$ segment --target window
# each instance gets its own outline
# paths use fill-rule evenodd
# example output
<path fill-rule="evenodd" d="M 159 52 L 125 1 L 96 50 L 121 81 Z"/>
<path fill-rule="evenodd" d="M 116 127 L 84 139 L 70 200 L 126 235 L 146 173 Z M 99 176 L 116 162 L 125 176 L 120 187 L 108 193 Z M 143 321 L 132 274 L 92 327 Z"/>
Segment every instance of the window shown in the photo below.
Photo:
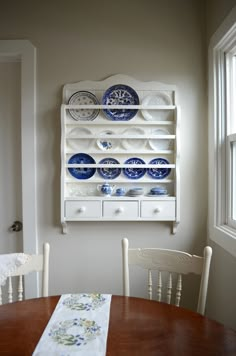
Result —
<path fill-rule="evenodd" d="M 212 38 L 210 43 L 209 52 L 209 222 L 209 238 L 215 241 L 232 254 L 236 256 L 236 6 Z"/>
<path fill-rule="evenodd" d="M 227 209 L 227 216 L 226 223 L 232 228 L 236 229 L 236 194 L 235 196 L 236 186 L 235 165 L 236 159 L 236 99 L 235 101 L 236 95 L 236 30 L 229 36 L 232 41 L 233 48 L 229 49 L 225 54 L 225 65 L 226 99 L 226 124 L 227 128 L 226 149 L 226 158 L 227 162 L 226 171 L 227 180 L 226 185 L 227 195 L 226 193 Z"/>

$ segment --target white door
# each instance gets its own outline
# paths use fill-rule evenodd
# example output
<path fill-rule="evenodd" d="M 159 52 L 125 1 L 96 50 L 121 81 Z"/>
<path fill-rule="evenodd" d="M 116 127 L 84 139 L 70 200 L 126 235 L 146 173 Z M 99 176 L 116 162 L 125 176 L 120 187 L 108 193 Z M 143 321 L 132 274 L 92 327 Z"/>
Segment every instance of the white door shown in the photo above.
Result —
<path fill-rule="evenodd" d="M 6 248 L 8 251 L 19 250 L 29 253 L 33 253 L 37 252 L 37 240 L 36 181 L 36 114 L 36 50 L 29 40 L 0 40 L 0 61 L 2 64 L 1 74 L 4 78 L 8 76 L 4 71 L 3 66 L 3 62 L 11 62 L 12 69 L 10 77 L 4 80 L 9 83 L 8 79 L 11 83 L 11 91 L 6 83 L 1 88 L 1 94 L 3 91 L 3 116 L 1 114 L 0 141 L 4 143 L 0 146 L 0 172 L 5 171 L 0 177 L 0 194 L 0 251 Z M 25 281 L 25 294 L 27 298 L 32 298 L 39 295 L 39 285 L 38 278 L 33 276 L 29 275 Z M 24 217 L 23 222 L 23 238 L 17 233 L 10 234 L 8 229 L 16 218 L 20 220 L 21 215 Z M 12 125 L 15 130 L 10 129 L 13 136 L 8 139 L 5 130 L 10 128 L 6 125 Z M 8 108 L 12 115 L 10 120 L 6 113 Z M 6 165 L 10 165 L 10 171 L 6 170 Z M 10 218 L 8 212 L 14 210 Z M 13 105 L 12 103 L 14 95 L 16 100 Z M 11 61 L 19 60 L 18 64 Z M 11 95 L 8 95 L 8 90 L 10 90 Z"/>
<path fill-rule="evenodd" d="M 21 187 L 22 183 L 21 160 L 21 66 L 20 61 L 10 61 L 6 59 L 4 62 L 0 62 L 0 159 L 1 163 L 0 174 L 0 253 L 22 252 L 23 244 L 22 232 L 9 231 L 14 221 L 22 221 L 22 191 Z"/>

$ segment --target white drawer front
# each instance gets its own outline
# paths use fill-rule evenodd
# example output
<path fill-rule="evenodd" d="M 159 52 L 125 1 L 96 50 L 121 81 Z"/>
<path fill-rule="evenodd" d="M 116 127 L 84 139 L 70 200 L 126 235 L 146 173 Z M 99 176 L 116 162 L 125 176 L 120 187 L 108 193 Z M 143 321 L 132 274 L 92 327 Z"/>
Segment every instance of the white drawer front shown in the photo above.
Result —
<path fill-rule="evenodd" d="M 139 217 L 139 206 L 138 201 L 104 201 L 103 204 L 103 217 L 106 218 L 110 218 L 117 219 L 128 220 Z"/>
<path fill-rule="evenodd" d="M 97 218 L 101 217 L 101 202 L 99 201 L 66 201 L 65 206 L 65 212 L 66 218 L 70 218 L 69 219 L 73 218 L 77 219 L 84 218 Z"/>
<path fill-rule="evenodd" d="M 142 201 L 141 204 L 141 217 L 144 218 L 154 218 L 158 220 L 164 220 L 162 221 L 169 220 L 175 220 L 175 201 Z"/>

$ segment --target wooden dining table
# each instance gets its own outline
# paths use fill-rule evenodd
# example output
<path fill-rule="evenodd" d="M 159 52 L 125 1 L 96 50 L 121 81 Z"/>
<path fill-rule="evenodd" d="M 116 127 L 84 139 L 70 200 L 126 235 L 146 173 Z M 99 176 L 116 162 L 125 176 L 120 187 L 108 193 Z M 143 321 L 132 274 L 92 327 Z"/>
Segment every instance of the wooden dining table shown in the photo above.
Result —
<path fill-rule="evenodd" d="M 144 356 L 155 355 L 201 356 L 236 355 L 236 331 L 226 327 L 219 323 L 201 315 L 183 308 L 141 298 L 117 296 L 113 295 L 111 302 L 106 356 Z M 25 356 L 32 354 L 61 296 L 51 296 L 42 298 L 32 299 L 0 306 L 0 355 Z"/>

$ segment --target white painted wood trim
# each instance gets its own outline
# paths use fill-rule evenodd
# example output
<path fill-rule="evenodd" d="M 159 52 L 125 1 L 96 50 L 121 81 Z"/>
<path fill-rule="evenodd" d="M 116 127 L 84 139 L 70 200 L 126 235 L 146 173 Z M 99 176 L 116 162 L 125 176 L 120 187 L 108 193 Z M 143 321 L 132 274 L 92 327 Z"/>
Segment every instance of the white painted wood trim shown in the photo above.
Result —
<path fill-rule="evenodd" d="M 208 130 L 209 134 L 208 139 L 209 164 L 208 189 L 208 237 L 234 256 L 236 257 L 236 235 L 235 231 L 226 225 L 224 220 L 221 220 L 227 207 L 220 203 L 224 198 L 224 190 L 222 190 L 223 182 L 219 172 L 225 164 L 225 151 L 219 153 L 219 149 L 223 135 L 225 134 L 226 127 L 222 127 L 221 120 L 221 116 L 224 111 L 224 104 L 219 101 L 220 94 L 223 87 L 224 77 L 222 71 L 218 69 L 218 65 L 223 59 L 223 53 L 225 50 L 230 51 L 235 45 L 235 38 L 232 43 L 232 38 L 236 37 L 236 5 L 212 37 L 209 46 L 209 82 L 208 123 L 209 121 Z"/>
<path fill-rule="evenodd" d="M 10 58 L 21 62 L 21 147 L 22 177 L 22 205 L 23 227 L 23 246 L 24 252 L 31 253 L 38 253 L 37 224 L 37 209 L 36 186 L 36 134 L 35 130 L 36 124 L 36 49 L 29 40 L 0 40 L 0 58 L 3 60 L 8 60 Z M 34 297 L 39 295 L 39 285 L 38 280 L 29 277 L 26 281 L 25 289 L 27 298 Z"/>

